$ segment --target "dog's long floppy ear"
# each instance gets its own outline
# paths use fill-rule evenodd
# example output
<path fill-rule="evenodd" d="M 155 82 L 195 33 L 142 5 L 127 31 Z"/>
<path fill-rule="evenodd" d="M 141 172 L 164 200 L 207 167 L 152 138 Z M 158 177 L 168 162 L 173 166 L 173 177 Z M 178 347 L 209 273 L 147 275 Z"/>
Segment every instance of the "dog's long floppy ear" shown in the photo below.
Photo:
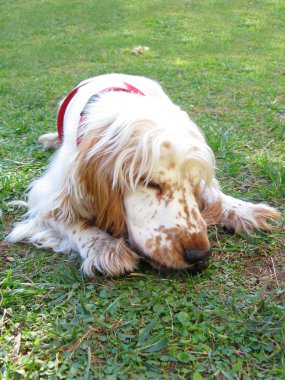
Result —
<path fill-rule="evenodd" d="M 53 214 L 53 217 L 67 223 L 72 223 L 80 219 L 92 224 L 116 237 L 119 237 L 126 233 L 125 213 L 123 201 L 123 189 L 120 183 L 114 185 L 113 180 L 113 169 L 115 164 L 103 149 L 95 154 L 90 156 L 90 151 L 95 145 L 98 139 L 98 134 L 95 135 L 91 130 L 82 140 L 78 147 L 78 151 L 74 159 L 70 164 L 69 171 L 63 190 L 57 200 L 59 205 Z"/>

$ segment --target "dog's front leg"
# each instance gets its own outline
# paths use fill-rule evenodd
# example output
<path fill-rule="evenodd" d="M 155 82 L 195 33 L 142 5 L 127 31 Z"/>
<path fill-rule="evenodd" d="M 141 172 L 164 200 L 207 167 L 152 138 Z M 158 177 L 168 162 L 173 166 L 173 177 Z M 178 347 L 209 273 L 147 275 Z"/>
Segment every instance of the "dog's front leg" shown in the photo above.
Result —
<path fill-rule="evenodd" d="M 94 277 L 96 272 L 97 271 L 108 276 L 117 276 L 134 270 L 138 264 L 138 257 L 125 243 L 123 239 L 118 239 L 114 238 L 107 233 L 93 226 L 89 226 L 82 223 L 77 223 L 77 224 L 70 226 L 67 231 L 68 238 L 71 242 L 73 247 L 80 255 L 83 260 L 82 267 L 83 273 L 89 277 Z"/>
<path fill-rule="evenodd" d="M 201 208 L 202 214 L 208 225 L 220 224 L 228 230 L 235 232 L 245 232 L 248 234 L 252 234 L 256 230 L 269 231 L 273 229 L 273 225 L 269 223 L 278 221 L 280 217 L 279 211 L 265 204 L 255 204 L 232 197 L 225 194 L 217 187 L 211 187 L 203 190 L 201 197 Z"/>

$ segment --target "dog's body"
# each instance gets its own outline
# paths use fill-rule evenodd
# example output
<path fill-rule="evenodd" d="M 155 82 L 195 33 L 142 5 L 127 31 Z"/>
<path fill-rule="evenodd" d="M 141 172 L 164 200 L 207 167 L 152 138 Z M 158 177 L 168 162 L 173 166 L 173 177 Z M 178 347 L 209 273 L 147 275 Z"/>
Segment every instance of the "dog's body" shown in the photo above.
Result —
<path fill-rule="evenodd" d="M 28 199 L 28 212 L 25 220 L 17 224 L 7 239 L 12 242 L 27 240 L 38 247 L 50 248 L 58 252 L 78 251 L 83 261 L 83 272 L 91 277 L 96 270 L 107 275 L 117 275 L 135 269 L 141 255 L 157 268 L 186 268 L 209 257 L 210 247 L 207 235 L 207 225 L 221 224 L 228 229 L 250 233 L 255 229 L 270 230 L 269 220 L 278 219 L 279 213 L 274 209 L 263 204 L 256 205 L 233 198 L 222 193 L 214 176 L 214 157 L 199 129 L 180 108 L 174 105 L 158 84 L 150 79 L 120 74 L 111 74 L 92 78 L 83 82 L 64 99 L 59 112 L 59 138 L 54 134 L 43 135 L 40 140 L 46 148 L 60 146 L 46 173 L 32 184 Z"/>

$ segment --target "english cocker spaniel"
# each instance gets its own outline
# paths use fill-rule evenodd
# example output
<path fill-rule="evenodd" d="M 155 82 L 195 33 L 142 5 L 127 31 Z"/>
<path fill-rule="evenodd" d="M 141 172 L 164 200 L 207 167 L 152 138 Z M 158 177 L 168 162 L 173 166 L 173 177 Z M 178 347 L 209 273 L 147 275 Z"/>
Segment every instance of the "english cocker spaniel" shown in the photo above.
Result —
<path fill-rule="evenodd" d="M 78 252 L 83 260 L 82 269 L 87 276 L 94 276 L 97 271 L 113 277 L 136 269 L 140 256 L 156 268 L 186 268 L 207 262 L 212 252 L 207 233 L 207 225 L 220 224 L 231 230 L 242 231 L 251 234 L 253 230 L 270 230 L 273 226 L 268 222 L 279 218 L 279 211 L 264 204 L 255 204 L 243 201 L 224 194 L 220 189 L 214 174 L 215 165 L 213 153 L 200 130 L 187 114 L 174 104 L 155 81 L 143 77 L 120 74 L 109 74 L 88 79 L 82 82 L 65 97 L 60 106 L 57 119 L 58 133 L 52 133 L 41 136 L 39 140 L 46 148 L 60 146 L 44 175 L 32 183 L 27 202 L 28 211 L 23 221 L 17 224 L 7 238 L 9 242 L 27 241 L 40 248 L 50 248 L 57 252 Z"/>

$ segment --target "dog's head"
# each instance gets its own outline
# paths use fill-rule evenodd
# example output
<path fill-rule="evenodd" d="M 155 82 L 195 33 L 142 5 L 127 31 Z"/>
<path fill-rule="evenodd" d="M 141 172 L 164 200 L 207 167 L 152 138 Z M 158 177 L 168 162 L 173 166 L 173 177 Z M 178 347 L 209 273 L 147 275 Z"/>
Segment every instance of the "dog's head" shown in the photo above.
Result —
<path fill-rule="evenodd" d="M 123 236 L 129 241 L 130 245 L 154 266 L 158 268 L 186 268 L 191 264 L 208 258 L 210 254 L 210 246 L 207 235 L 207 221 L 203 214 L 200 199 L 201 188 L 212 182 L 214 167 L 213 154 L 198 128 L 181 109 L 166 100 L 123 93 L 109 93 L 101 97 L 99 101 L 90 105 L 82 131 L 83 137 L 70 168 L 69 178 L 61 207 L 61 218 L 67 220 L 78 217 L 96 221 L 97 226 L 117 237 Z"/>
<path fill-rule="evenodd" d="M 185 157 L 173 140 L 163 140 L 159 147 L 160 154 L 157 165 L 149 179 L 142 177 L 134 189 L 129 189 L 125 192 L 124 201 L 129 240 L 132 246 L 136 248 L 152 265 L 158 268 L 183 268 L 209 257 L 210 253 L 210 246 L 207 235 L 207 225 L 201 214 L 199 207 L 200 182 L 203 170 L 207 170 L 197 158 Z"/>

